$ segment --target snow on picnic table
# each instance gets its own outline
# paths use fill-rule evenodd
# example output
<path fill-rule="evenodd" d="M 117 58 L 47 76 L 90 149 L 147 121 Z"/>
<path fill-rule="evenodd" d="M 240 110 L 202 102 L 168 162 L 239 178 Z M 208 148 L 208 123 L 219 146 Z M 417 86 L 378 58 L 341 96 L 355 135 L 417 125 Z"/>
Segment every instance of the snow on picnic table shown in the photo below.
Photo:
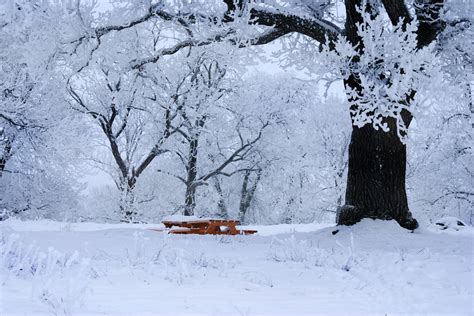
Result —
<path fill-rule="evenodd" d="M 435 231 L 433 227 L 418 230 L 412 233 L 399 227 L 395 222 L 366 220 L 352 227 L 335 227 L 319 224 L 256 226 L 244 227 L 259 230 L 258 234 L 250 236 L 223 236 L 173 235 L 147 230 L 163 226 L 147 224 L 122 224 L 62 223 L 49 221 L 25 222 L 10 220 L 0 223 L 2 246 L 10 249 L 6 255 L 2 248 L 0 307 L 0 315 L 62 314 L 157 315 L 307 315 L 428 314 L 473 315 L 473 228 L 468 226 L 459 232 Z M 59 258 L 64 254 L 63 264 L 55 265 L 57 271 L 45 268 L 41 273 L 31 263 L 36 261 L 23 259 L 23 269 L 18 269 L 18 258 L 27 258 L 27 247 L 45 253 L 47 258 Z"/>

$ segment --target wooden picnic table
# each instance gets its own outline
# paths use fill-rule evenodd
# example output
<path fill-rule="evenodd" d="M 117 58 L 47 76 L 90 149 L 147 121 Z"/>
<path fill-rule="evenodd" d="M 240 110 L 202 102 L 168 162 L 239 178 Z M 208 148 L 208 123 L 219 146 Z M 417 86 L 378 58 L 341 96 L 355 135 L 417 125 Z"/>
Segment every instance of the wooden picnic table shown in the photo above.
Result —
<path fill-rule="evenodd" d="M 194 219 L 190 220 L 167 220 L 161 221 L 168 230 L 169 228 L 169 233 L 176 234 L 202 234 L 225 235 L 237 235 L 242 234 L 246 235 L 253 234 L 257 232 L 256 230 L 241 230 L 236 228 L 236 225 L 240 225 L 240 221 L 236 220 L 212 219 Z"/>

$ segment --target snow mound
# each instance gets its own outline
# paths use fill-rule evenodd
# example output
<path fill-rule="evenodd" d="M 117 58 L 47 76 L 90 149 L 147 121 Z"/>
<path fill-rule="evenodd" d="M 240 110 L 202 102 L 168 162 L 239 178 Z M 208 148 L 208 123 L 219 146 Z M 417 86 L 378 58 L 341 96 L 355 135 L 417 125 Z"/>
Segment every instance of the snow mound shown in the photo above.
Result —
<path fill-rule="evenodd" d="M 376 236 L 380 235 L 384 236 L 385 235 L 402 234 L 411 233 L 411 231 L 401 227 L 395 220 L 388 220 L 372 219 L 366 218 L 355 224 L 351 226 L 338 226 L 320 230 L 319 233 L 323 234 L 327 234 L 329 232 L 333 235 L 348 235 L 352 233 L 363 236 L 372 235 Z"/>
<path fill-rule="evenodd" d="M 458 231 L 465 230 L 468 226 L 461 220 L 455 217 L 445 217 L 438 219 L 435 223 L 430 226 L 430 230 L 439 231 Z"/>

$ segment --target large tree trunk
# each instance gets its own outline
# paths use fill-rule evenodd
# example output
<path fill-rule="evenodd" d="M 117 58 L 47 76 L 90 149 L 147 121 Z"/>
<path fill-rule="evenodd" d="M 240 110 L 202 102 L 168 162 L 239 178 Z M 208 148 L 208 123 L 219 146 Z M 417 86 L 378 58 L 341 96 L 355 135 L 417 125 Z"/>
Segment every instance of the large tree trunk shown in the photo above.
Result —
<path fill-rule="evenodd" d="M 406 162 L 406 147 L 400 140 L 397 134 L 397 127 L 393 118 L 388 118 L 387 122 L 391 131 L 387 132 L 374 129 L 372 125 L 368 124 L 360 128 L 354 125 L 349 148 L 349 166 L 346 193 L 346 205 L 338 209 L 337 216 L 337 223 L 347 225 L 353 224 L 364 218 L 395 219 L 403 228 L 414 229 L 418 227 L 417 221 L 412 218 L 408 205 L 405 184 Z M 420 1 L 415 7 L 418 23 L 418 48 L 423 47 L 431 43 L 443 27 L 440 17 L 443 7 L 444 1 L 440 0 Z M 373 10 L 372 3 L 359 0 L 345 0 L 346 15 L 345 30 L 347 39 L 362 56 L 364 52 L 364 45 L 358 33 L 358 26 L 363 20 L 360 8 L 373 15 L 378 14 L 378 10 Z M 404 25 L 412 21 L 409 11 L 403 0 L 381 0 L 393 25 L 402 21 Z M 361 96 L 364 92 L 358 74 L 353 73 L 344 82 L 346 88 L 354 89 Z M 412 116 L 406 111 L 401 113 L 404 124 L 408 128 Z M 349 101 L 352 110 L 357 110 L 359 99 L 355 97 L 349 97 Z M 411 91 L 405 100 L 399 100 L 409 106 L 414 97 L 416 91 Z M 353 62 L 357 63 L 360 59 L 354 57 Z"/>
<path fill-rule="evenodd" d="M 374 129 L 370 123 L 360 128 L 354 126 L 349 147 L 349 164 L 346 193 L 346 205 L 338 209 L 337 216 L 337 225 L 353 225 L 363 218 L 394 219 L 403 227 L 414 230 L 418 225 L 416 220 L 412 218 L 408 206 L 405 183 L 406 165 L 406 146 L 400 141 L 395 128 L 391 128 L 389 132 Z"/>

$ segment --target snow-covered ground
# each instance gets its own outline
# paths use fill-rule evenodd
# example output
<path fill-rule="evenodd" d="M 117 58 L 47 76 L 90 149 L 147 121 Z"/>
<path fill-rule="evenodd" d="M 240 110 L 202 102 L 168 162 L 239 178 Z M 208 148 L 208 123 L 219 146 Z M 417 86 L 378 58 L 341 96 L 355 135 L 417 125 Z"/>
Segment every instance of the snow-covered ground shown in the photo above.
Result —
<path fill-rule="evenodd" d="M 148 230 L 162 225 L 95 224 L 89 223 L 71 224 L 47 221 L 27 222 L 10 220 L 1 223 L 0 315 L 66 314 L 155 315 L 297 315 L 436 314 L 473 315 L 473 243 L 474 231 L 472 227 L 440 230 L 438 225 L 420 229 L 412 233 L 401 228 L 394 222 L 366 220 L 352 227 L 331 227 L 319 224 L 297 225 L 251 226 L 260 233 L 252 236 L 216 236 L 172 235 Z"/>

